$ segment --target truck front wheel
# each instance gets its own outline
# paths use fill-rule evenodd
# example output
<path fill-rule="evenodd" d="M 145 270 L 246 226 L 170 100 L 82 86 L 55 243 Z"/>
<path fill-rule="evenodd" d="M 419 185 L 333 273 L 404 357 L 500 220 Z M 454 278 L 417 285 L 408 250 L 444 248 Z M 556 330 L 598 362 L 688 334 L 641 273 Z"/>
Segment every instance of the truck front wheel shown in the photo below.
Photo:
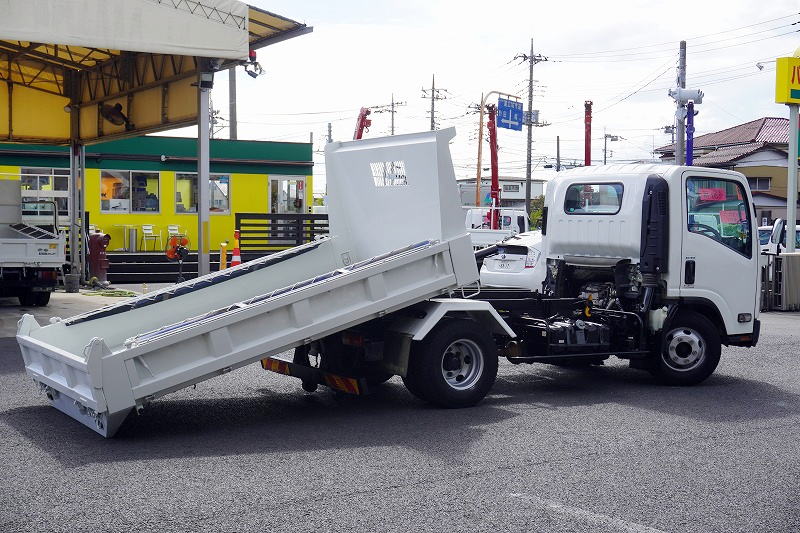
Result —
<path fill-rule="evenodd" d="M 450 319 L 443 322 L 422 341 L 412 346 L 407 374 L 403 379 L 410 392 L 421 399 L 436 405 L 447 408 L 460 408 L 474 405 L 484 398 L 494 383 L 498 368 L 498 357 L 492 337 L 480 328 L 478 324 L 469 320 Z"/>
<path fill-rule="evenodd" d="M 677 316 L 664 336 L 660 353 L 654 365 L 654 373 L 659 380 L 669 385 L 694 385 L 703 381 L 713 373 L 719 363 L 721 351 L 721 344 L 720 335 L 716 327 L 705 317 L 695 312 L 683 312 Z"/>

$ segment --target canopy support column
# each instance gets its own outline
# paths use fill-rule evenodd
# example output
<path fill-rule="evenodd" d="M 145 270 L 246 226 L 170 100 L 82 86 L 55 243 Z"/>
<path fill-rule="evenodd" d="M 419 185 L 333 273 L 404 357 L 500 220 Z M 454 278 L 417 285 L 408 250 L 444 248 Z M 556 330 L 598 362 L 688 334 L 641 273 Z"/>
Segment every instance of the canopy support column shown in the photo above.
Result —
<path fill-rule="evenodd" d="M 87 262 L 89 227 L 87 223 L 85 201 L 86 167 L 86 145 L 80 144 L 79 167 L 79 187 L 77 195 L 78 205 L 78 215 L 82 229 L 81 236 L 82 241 L 80 259 L 80 271 L 83 281 L 88 281 L 89 275 Z"/>
<path fill-rule="evenodd" d="M 210 182 L 209 178 L 210 162 L 209 130 L 210 124 L 209 95 L 213 81 L 213 73 L 200 72 L 198 90 L 198 138 L 197 152 L 198 196 L 197 200 L 198 226 L 197 248 L 198 252 L 198 277 L 210 273 L 209 252 L 209 223 L 210 219 L 209 210 Z"/>

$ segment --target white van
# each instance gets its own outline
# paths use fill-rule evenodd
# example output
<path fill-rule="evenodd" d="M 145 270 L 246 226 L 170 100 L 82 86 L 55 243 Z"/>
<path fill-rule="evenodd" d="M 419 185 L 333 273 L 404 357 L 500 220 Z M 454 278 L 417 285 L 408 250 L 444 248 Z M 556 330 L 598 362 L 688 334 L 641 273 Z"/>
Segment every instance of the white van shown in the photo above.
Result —
<path fill-rule="evenodd" d="M 471 236 L 474 248 L 478 249 L 490 246 L 510 236 L 529 231 L 530 225 L 528 217 L 524 209 L 506 208 L 500 208 L 498 229 L 491 229 L 491 213 L 493 209 L 489 207 L 464 207 L 466 212 L 465 219 L 465 226 Z"/>
<path fill-rule="evenodd" d="M 770 255 L 776 255 L 784 251 L 786 246 L 786 221 L 778 218 L 772 226 L 761 226 L 758 228 L 760 251 Z M 800 224 L 795 225 L 795 240 L 796 248 L 800 251 Z"/>

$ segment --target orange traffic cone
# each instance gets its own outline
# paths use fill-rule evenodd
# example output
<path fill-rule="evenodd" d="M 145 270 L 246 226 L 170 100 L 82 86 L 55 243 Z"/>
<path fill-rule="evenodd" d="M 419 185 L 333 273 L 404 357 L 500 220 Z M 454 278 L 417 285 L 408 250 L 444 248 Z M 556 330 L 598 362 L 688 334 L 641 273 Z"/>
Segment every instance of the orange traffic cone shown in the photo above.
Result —
<path fill-rule="evenodd" d="M 240 233 L 239 230 L 235 230 L 234 235 L 234 247 L 232 253 L 232 258 L 230 263 L 230 267 L 232 267 L 240 265 L 242 261 L 241 260 L 240 245 L 239 241 L 240 237 Z"/>

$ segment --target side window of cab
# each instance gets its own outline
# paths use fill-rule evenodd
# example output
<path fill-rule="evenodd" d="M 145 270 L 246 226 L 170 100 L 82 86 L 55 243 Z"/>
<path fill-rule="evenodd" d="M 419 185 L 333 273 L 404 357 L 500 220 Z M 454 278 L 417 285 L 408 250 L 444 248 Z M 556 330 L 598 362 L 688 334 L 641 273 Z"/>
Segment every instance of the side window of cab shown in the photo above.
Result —
<path fill-rule="evenodd" d="M 709 238 L 749 258 L 752 254 L 751 214 L 747 202 L 747 195 L 741 183 L 734 181 L 717 178 L 699 177 L 688 177 L 686 188 L 687 214 L 687 230 Z"/>

